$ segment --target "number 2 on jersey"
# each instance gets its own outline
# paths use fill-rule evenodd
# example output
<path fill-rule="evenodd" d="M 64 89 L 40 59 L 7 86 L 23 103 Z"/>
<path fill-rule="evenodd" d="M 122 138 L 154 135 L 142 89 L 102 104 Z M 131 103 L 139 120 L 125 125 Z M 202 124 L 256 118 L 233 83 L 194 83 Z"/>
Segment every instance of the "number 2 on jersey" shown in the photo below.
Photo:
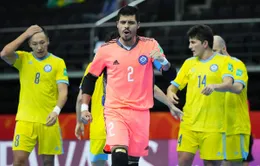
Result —
<path fill-rule="evenodd" d="M 206 75 L 203 76 L 203 78 L 200 74 L 198 77 L 198 88 L 200 88 L 202 83 L 202 86 L 203 84 L 205 88 L 206 84 Z"/>
<path fill-rule="evenodd" d="M 111 137 L 115 135 L 112 131 L 114 127 L 114 123 L 112 122 L 110 122 L 108 126 L 108 135 Z"/>
<path fill-rule="evenodd" d="M 132 77 L 133 71 L 134 73 L 134 68 L 131 66 L 129 66 L 127 70 L 128 70 L 128 82 L 133 82 L 134 80 Z"/>
<path fill-rule="evenodd" d="M 39 84 L 40 78 L 40 73 L 38 71 L 35 76 L 34 84 L 35 82 L 35 84 Z"/>

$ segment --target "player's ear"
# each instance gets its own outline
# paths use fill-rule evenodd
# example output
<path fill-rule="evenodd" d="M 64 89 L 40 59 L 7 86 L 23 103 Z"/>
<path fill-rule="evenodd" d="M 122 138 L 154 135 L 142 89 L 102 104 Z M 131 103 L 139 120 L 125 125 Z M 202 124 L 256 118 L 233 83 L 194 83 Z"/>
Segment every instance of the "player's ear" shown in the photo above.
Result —
<path fill-rule="evenodd" d="M 140 22 L 137 22 L 137 29 L 141 28 L 140 27 Z"/>
<path fill-rule="evenodd" d="M 206 40 L 204 40 L 202 44 L 205 49 L 208 47 L 208 41 Z"/>

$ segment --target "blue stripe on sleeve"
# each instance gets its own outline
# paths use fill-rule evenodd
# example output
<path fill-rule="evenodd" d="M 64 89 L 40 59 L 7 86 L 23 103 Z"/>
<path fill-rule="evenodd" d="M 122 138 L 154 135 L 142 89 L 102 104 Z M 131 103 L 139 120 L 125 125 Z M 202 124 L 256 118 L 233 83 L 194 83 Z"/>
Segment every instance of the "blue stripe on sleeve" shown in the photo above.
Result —
<path fill-rule="evenodd" d="M 170 82 L 170 83 L 179 89 L 180 85 L 177 83 L 173 81 Z"/>
<path fill-rule="evenodd" d="M 65 83 L 65 84 L 69 85 L 69 82 L 66 80 L 59 80 L 58 79 L 57 84 L 61 83 Z"/>

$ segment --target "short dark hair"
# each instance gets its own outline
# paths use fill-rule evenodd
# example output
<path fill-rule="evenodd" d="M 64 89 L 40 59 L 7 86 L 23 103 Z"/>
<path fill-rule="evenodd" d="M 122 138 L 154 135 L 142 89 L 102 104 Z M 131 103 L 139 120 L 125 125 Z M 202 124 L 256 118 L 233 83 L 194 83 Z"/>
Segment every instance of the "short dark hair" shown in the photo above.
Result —
<path fill-rule="evenodd" d="M 117 21 L 119 21 L 121 15 L 126 16 L 130 16 L 135 15 L 136 21 L 139 22 L 140 22 L 140 15 L 139 10 L 138 8 L 133 6 L 127 6 L 129 5 L 122 7 L 119 11 L 117 15 Z"/>
<path fill-rule="evenodd" d="M 208 44 L 211 49 L 213 48 L 213 39 L 214 41 L 213 33 L 212 29 L 209 26 L 205 25 L 196 25 L 192 27 L 188 30 L 187 34 L 189 38 L 195 38 L 201 41 L 201 42 L 208 41 Z"/>

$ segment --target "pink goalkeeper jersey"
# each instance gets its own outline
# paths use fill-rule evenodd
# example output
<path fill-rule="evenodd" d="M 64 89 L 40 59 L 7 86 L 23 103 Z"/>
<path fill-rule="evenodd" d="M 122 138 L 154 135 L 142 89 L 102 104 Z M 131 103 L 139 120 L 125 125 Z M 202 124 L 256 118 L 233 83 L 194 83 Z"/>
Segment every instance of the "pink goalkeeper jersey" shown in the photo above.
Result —
<path fill-rule="evenodd" d="M 153 59 L 149 57 L 151 51 L 156 49 L 157 50 L 163 52 L 156 40 L 149 38 L 142 37 L 138 37 L 136 43 L 130 50 L 126 50 L 117 39 L 111 41 L 100 47 L 92 63 L 89 73 L 90 73 L 98 77 L 104 69 L 106 72 L 106 77 L 107 82 L 106 87 L 106 97 L 105 108 L 110 108 L 114 109 L 123 108 L 128 108 L 138 110 L 146 110 L 153 107 L 153 88 L 154 84 L 153 81 L 154 77 L 153 72 Z"/>

